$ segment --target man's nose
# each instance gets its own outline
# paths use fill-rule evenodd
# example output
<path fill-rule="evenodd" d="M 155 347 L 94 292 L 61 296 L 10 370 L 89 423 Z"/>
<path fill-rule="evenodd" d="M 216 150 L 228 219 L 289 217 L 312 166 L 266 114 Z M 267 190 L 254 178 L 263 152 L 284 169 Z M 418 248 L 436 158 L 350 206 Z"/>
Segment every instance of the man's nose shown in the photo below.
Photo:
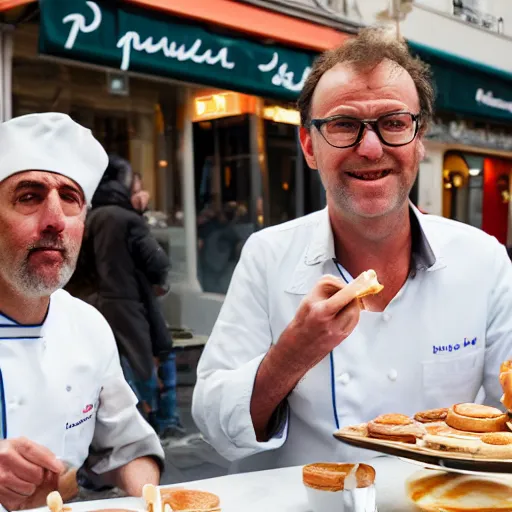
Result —
<path fill-rule="evenodd" d="M 360 142 L 356 147 L 356 152 L 361 156 L 373 161 L 374 160 L 378 160 L 382 157 L 383 153 L 383 149 L 382 144 L 378 136 L 374 130 L 370 127 L 366 126 L 364 131 L 363 136 Z"/>
<path fill-rule="evenodd" d="M 66 217 L 62 207 L 62 201 L 57 191 L 52 191 L 47 196 L 42 206 L 40 221 L 40 225 L 41 231 L 49 231 L 62 232 L 65 227 L 65 219 Z"/>

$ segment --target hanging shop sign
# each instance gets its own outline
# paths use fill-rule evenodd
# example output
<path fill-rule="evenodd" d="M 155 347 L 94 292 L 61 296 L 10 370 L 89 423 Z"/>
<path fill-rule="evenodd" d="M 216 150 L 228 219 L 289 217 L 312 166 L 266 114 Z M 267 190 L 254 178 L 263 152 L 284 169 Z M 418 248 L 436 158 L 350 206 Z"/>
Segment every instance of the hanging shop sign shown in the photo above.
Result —
<path fill-rule="evenodd" d="M 276 45 L 268 45 L 239 37 L 219 35 L 203 27 L 181 19 L 170 17 L 156 11 L 146 10 L 114 2 L 75 0 L 58 1 L 40 0 L 41 15 L 39 48 L 41 53 L 116 68 L 126 72 L 130 71 L 167 77 L 248 93 L 291 100 L 297 97 L 311 69 L 315 54 Z"/>

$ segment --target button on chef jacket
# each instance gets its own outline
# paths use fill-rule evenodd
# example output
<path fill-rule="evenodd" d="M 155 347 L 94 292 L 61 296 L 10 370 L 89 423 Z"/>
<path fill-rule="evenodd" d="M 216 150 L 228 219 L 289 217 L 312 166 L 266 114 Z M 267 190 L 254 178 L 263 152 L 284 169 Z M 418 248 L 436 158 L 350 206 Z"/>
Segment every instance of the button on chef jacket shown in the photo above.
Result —
<path fill-rule="evenodd" d="M 368 421 L 383 413 L 400 413 L 411 415 L 422 410 L 478 400 L 485 392 L 485 402 L 497 407 L 502 393 L 498 378 L 500 362 L 512 357 L 512 266 L 505 249 L 496 239 L 473 227 L 435 216 L 422 214 L 412 206 L 410 210 L 413 240 L 411 273 L 404 286 L 383 312 L 363 312 L 354 332 L 303 377 L 278 411 L 273 437 L 268 442 L 257 442 L 250 414 L 250 402 L 256 373 L 270 346 L 275 343 L 293 318 L 300 303 L 322 276 L 330 274 L 350 281 L 354 276 L 335 264 L 334 242 L 327 209 L 259 232 L 251 236 L 245 245 L 221 311 L 198 366 L 198 378 L 193 399 L 193 416 L 204 436 L 225 458 L 232 460 L 246 459 L 236 464 L 237 469 L 244 470 L 305 464 L 317 461 L 360 461 L 376 456 L 374 452 L 353 448 L 334 439 L 333 432 L 342 427 Z M 309 343 L 316 343 L 313 333 Z"/>
<path fill-rule="evenodd" d="M 1 422 L 3 438 L 25 437 L 47 447 L 58 457 L 77 468 L 87 460 L 90 445 L 93 453 L 86 464 L 93 472 L 101 474 L 121 466 L 140 456 L 153 456 L 162 463 L 164 454 L 157 436 L 136 409 L 137 399 L 124 379 L 112 331 L 106 321 L 96 309 L 60 290 L 52 294 L 48 313 L 42 325 L 30 326 L 20 325 L 0 313 L 0 387 L 2 394 Z"/>

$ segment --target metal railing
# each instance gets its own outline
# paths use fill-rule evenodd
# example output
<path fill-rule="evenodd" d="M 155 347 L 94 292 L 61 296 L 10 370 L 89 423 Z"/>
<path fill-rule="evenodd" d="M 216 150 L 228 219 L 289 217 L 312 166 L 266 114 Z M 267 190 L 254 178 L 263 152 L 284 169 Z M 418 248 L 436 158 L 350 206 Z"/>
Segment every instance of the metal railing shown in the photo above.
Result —
<path fill-rule="evenodd" d="M 467 22 L 478 26 L 482 28 L 502 34 L 504 29 L 504 21 L 503 17 L 499 17 L 486 13 L 481 12 L 463 4 L 465 3 L 461 0 L 453 0 L 453 15 Z"/>

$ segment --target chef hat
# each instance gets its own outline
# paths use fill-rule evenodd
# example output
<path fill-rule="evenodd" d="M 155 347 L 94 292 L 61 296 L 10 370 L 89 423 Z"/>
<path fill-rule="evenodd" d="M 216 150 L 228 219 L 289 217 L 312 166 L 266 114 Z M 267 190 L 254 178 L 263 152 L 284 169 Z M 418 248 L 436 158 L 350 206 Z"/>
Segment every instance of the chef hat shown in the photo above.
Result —
<path fill-rule="evenodd" d="M 93 195 L 108 164 L 108 157 L 105 151 L 89 130 L 75 122 L 66 114 L 50 112 L 21 116 L 0 124 L 0 182 L 19 172 L 33 170 L 54 172 L 70 178 L 81 187 L 87 202 L 90 203 Z"/>

